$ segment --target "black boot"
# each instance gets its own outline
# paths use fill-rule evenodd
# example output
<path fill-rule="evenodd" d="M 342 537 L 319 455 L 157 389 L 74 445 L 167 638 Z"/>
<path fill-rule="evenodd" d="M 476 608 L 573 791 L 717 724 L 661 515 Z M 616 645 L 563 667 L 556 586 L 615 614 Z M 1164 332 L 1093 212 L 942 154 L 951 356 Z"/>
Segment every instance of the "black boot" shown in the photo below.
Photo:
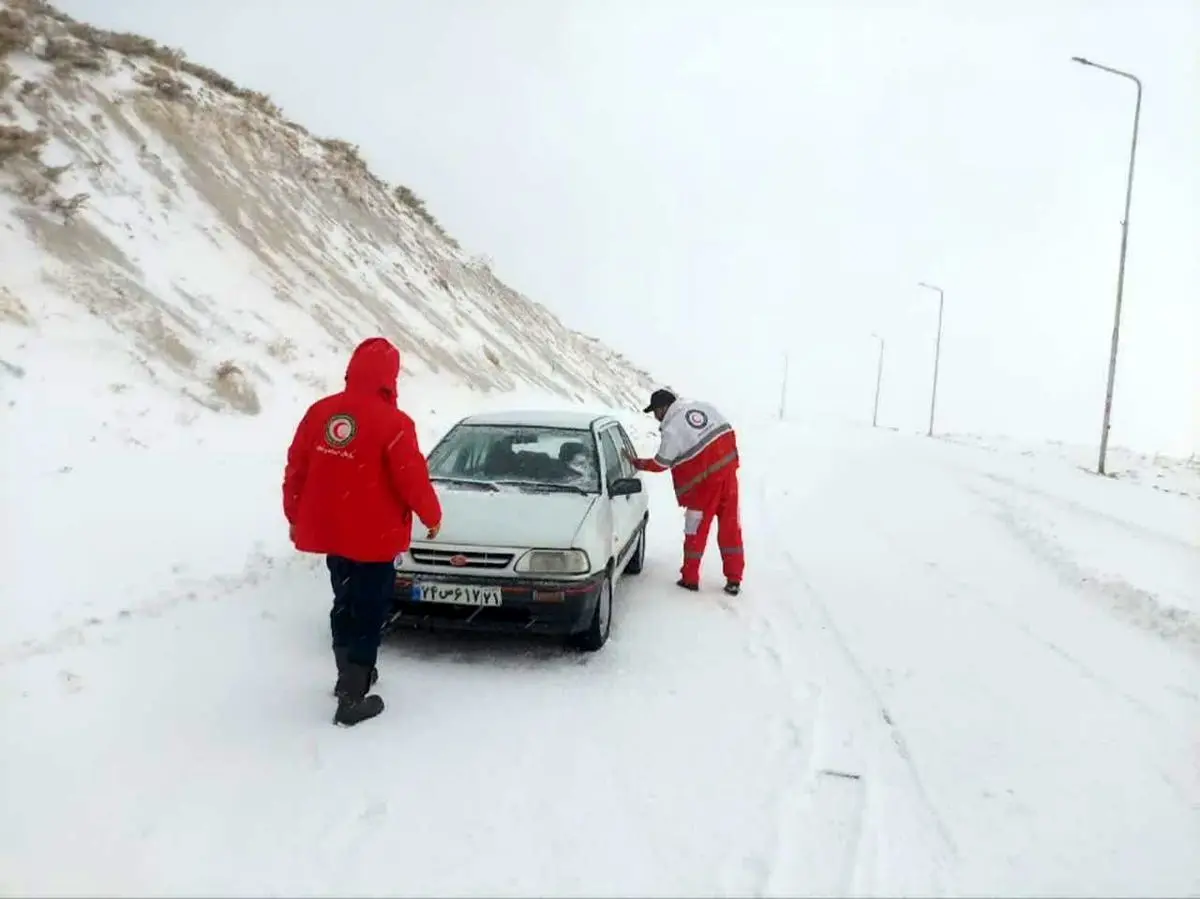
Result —
<path fill-rule="evenodd" d="M 339 680 L 348 663 L 348 649 L 345 647 L 334 647 L 333 651 Z M 368 689 L 374 686 L 378 680 L 378 671 L 377 667 L 372 667 L 368 684 Z M 338 687 L 336 681 L 333 691 L 334 696 L 338 696 Z"/>
<path fill-rule="evenodd" d="M 724 592 L 730 595 L 737 596 L 740 592 L 740 581 L 728 580 L 724 588 Z"/>
<path fill-rule="evenodd" d="M 351 726 L 379 715 L 384 709 L 384 700 L 376 695 L 368 695 L 370 674 L 370 670 L 362 666 L 347 663 L 338 679 L 335 689 L 338 701 L 334 723 L 346 726 Z"/>
<path fill-rule="evenodd" d="M 681 577 L 676 583 L 676 585 L 684 589 L 694 592 L 699 591 L 699 585 L 688 582 Z"/>

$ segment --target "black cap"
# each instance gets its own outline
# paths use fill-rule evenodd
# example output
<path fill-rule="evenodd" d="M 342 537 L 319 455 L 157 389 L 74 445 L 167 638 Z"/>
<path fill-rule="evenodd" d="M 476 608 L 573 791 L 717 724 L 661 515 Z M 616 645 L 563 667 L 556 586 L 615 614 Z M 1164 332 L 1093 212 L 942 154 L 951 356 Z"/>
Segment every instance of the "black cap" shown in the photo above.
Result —
<path fill-rule="evenodd" d="M 648 413 L 660 408 L 668 407 L 677 400 L 676 396 L 670 389 L 658 389 L 652 393 L 649 404 L 642 412 Z"/>

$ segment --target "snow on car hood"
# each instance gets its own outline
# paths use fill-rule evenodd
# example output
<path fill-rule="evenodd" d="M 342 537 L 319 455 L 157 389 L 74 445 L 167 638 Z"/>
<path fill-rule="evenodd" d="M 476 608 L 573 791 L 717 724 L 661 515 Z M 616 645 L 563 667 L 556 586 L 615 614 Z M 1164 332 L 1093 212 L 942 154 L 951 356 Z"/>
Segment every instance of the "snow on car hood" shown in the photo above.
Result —
<path fill-rule="evenodd" d="M 569 493 L 526 492 L 506 487 L 497 492 L 435 484 L 443 509 L 443 526 L 437 538 L 430 546 L 463 544 L 523 547 L 569 547 L 585 514 L 598 496 Z M 414 543 L 425 543 L 420 523 L 415 523 Z"/>

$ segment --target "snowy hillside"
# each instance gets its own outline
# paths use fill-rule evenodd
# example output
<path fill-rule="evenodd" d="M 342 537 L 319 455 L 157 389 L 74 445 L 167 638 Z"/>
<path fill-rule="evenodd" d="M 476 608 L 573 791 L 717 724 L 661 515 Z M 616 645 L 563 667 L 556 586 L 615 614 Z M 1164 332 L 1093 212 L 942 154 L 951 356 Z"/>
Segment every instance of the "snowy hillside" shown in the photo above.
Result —
<path fill-rule="evenodd" d="M 647 377 L 600 343 L 567 329 L 550 313 L 499 282 L 485 264 L 464 254 L 409 189 L 385 184 L 369 171 L 355 148 L 339 140 L 318 138 L 284 117 L 267 99 L 144 38 L 101 31 L 71 20 L 39 0 L 6 0 L 0 12 L 0 386 L 10 397 L 12 377 L 45 383 L 59 377 L 32 364 L 34 348 L 50 345 L 105 369 L 110 404 L 136 410 L 148 390 L 178 398 L 181 417 L 200 422 L 208 410 L 253 415 L 268 406 L 328 389 L 340 379 L 332 367 L 360 338 L 382 332 L 401 347 L 407 372 L 436 374 L 484 392 L 530 386 L 571 400 L 600 399 L 610 406 L 632 405 L 644 395 Z"/>

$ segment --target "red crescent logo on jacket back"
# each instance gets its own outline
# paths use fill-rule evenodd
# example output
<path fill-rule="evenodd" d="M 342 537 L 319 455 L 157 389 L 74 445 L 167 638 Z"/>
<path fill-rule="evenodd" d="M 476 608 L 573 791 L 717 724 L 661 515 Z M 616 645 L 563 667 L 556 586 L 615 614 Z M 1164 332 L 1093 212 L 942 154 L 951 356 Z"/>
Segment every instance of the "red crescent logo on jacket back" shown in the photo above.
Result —
<path fill-rule="evenodd" d="M 325 440 L 331 447 L 342 448 L 353 440 L 357 430 L 357 425 L 355 420 L 352 416 L 344 414 L 338 414 L 331 417 L 327 422 L 325 428 Z"/>

